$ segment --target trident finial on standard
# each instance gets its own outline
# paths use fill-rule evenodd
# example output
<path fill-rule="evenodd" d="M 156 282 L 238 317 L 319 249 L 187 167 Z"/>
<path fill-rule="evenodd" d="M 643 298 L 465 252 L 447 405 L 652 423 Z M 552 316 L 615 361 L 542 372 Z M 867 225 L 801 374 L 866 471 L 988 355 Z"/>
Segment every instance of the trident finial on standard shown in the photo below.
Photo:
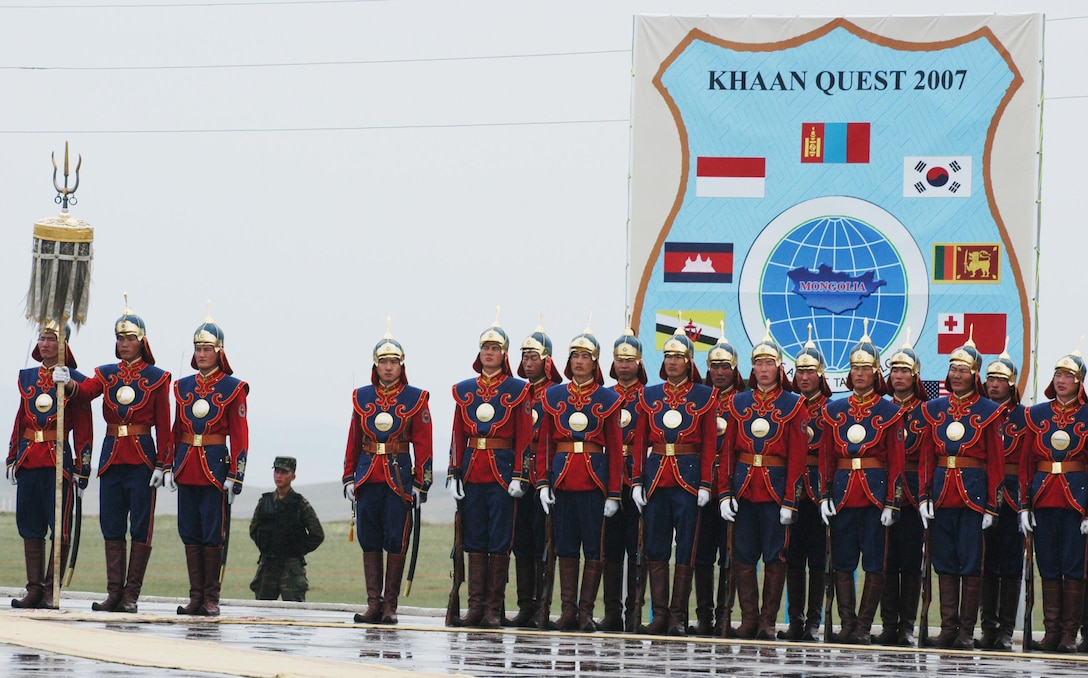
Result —
<path fill-rule="evenodd" d="M 63 186 L 58 185 L 57 173 L 58 167 L 55 158 L 55 153 L 51 155 L 52 163 L 54 168 L 53 179 L 54 186 L 57 193 L 54 201 L 62 206 L 62 213 L 67 214 L 69 205 L 77 205 L 77 200 L 74 195 L 79 186 L 79 173 L 82 161 L 81 154 L 78 156 L 77 165 L 75 170 L 73 183 L 71 187 L 68 186 L 70 173 L 69 172 L 69 145 L 66 140 L 65 147 L 64 166 L 63 173 L 64 179 Z"/>

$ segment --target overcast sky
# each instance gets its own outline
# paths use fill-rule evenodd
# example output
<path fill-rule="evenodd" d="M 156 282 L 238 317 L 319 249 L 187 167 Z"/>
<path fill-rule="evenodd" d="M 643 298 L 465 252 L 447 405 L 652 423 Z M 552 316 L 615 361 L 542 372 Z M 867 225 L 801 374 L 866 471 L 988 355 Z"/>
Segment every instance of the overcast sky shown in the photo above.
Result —
<path fill-rule="evenodd" d="M 190 374 L 191 339 L 210 299 L 237 376 L 250 382 L 251 472 L 265 486 L 274 455 L 298 456 L 300 485 L 340 479 L 353 388 L 368 383 L 372 349 L 392 316 L 392 332 L 406 347 L 409 380 L 432 393 L 437 485 L 444 474 L 453 406 L 449 386 L 470 375 L 478 337 L 502 306 L 500 319 L 515 346 L 537 325 L 541 313 L 560 354 L 589 319 L 607 351 L 625 323 L 632 17 L 637 13 L 722 14 L 739 3 L 664 0 L 548 3 L 418 1 L 300 2 L 47 2 L 0 3 L 0 187 L 3 209 L 0 310 L 9 320 L 0 345 L 11 387 L 0 390 L 0 411 L 16 411 L 15 372 L 28 365 L 35 332 L 23 319 L 34 220 L 55 214 L 49 156 L 68 140 L 84 160 L 75 214 L 95 227 L 95 259 L 90 318 L 72 342 L 81 370 L 114 360 L 112 327 L 128 291 L 132 309 L 144 318 L 158 364 L 178 377 Z M 751 7 L 764 15 L 849 16 L 900 13 L 1046 12 L 1039 359 L 1045 383 L 1050 368 L 1088 329 L 1079 301 L 1084 244 L 1082 185 L 1088 84 L 1083 77 L 1088 20 L 1084 2 L 940 1 L 892 2 L 767 0 Z"/>

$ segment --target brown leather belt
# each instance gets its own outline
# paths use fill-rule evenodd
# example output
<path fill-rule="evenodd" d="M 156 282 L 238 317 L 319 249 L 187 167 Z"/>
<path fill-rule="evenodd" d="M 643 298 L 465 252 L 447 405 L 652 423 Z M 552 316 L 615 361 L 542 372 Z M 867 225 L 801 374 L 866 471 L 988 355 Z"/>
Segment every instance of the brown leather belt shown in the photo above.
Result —
<path fill-rule="evenodd" d="M 1052 474 L 1059 474 L 1075 472 L 1081 472 L 1085 470 L 1085 465 L 1082 461 L 1059 462 L 1048 462 L 1044 461 L 1037 464 L 1037 471 Z"/>
<path fill-rule="evenodd" d="M 55 428 L 47 430 L 25 430 L 22 437 L 27 440 L 39 443 L 57 441 L 57 432 Z"/>
<path fill-rule="evenodd" d="M 938 466 L 950 469 L 967 468 L 985 468 L 985 462 L 977 458 L 954 456 L 942 456 L 937 459 Z"/>
<path fill-rule="evenodd" d="M 1005 475 L 1019 475 L 1019 464 L 1005 464 Z"/>
<path fill-rule="evenodd" d="M 603 452 L 603 448 L 599 443 L 576 441 L 566 441 L 562 442 L 558 442 L 555 450 L 559 453 L 573 453 L 577 454 L 584 453 L 599 453 Z"/>
<path fill-rule="evenodd" d="M 818 455 L 810 455 L 812 454 L 806 456 L 806 466 L 819 466 L 819 460 Z"/>
<path fill-rule="evenodd" d="M 756 454 L 741 453 L 738 458 L 739 462 L 754 467 L 784 467 L 788 464 L 786 458 L 779 456 L 775 456 Z"/>
<path fill-rule="evenodd" d="M 919 466 L 917 462 L 905 462 L 904 468 L 904 472 L 918 472 Z"/>
<path fill-rule="evenodd" d="M 885 463 L 878 458 L 872 457 L 854 457 L 850 458 L 841 458 L 837 460 L 837 469 L 843 470 L 880 469 L 886 468 Z"/>
<path fill-rule="evenodd" d="M 698 445 L 691 443 L 672 444 L 670 443 L 653 443 L 651 449 L 652 453 L 659 454 L 667 457 L 685 455 L 698 454 L 700 450 Z"/>
<path fill-rule="evenodd" d="M 468 447 L 476 450 L 495 449 L 513 449 L 514 443 L 512 439 L 487 438 L 479 437 L 470 437 L 468 440 Z"/>
<path fill-rule="evenodd" d="M 111 437 L 124 437 L 140 435 L 146 435 L 151 433 L 151 425 L 127 424 L 107 424 L 106 431 L 106 436 Z"/>
<path fill-rule="evenodd" d="M 388 454 L 397 454 L 409 452 L 409 442 L 405 441 L 395 441 L 382 443 L 371 440 L 365 440 L 362 446 L 362 450 L 366 453 L 380 456 Z"/>
<path fill-rule="evenodd" d="M 181 442 L 194 447 L 204 447 L 210 445 L 224 445 L 228 437 L 224 434 L 195 434 L 187 432 L 181 433 Z M 132 427 L 129 427 L 131 435 Z"/>

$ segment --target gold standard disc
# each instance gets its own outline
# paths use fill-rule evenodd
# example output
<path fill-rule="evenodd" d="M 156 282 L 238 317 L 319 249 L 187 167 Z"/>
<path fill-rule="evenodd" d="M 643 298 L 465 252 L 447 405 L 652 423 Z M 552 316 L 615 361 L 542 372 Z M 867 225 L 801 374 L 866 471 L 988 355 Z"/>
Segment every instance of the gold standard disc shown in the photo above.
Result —
<path fill-rule="evenodd" d="M 866 431 L 864 426 L 855 423 L 848 428 L 847 434 L 847 438 L 852 444 L 857 444 L 865 440 L 866 435 Z"/>
<path fill-rule="evenodd" d="M 534 426 L 537 424 L 539 418 L 539 414 L 536 409 L 532 409 L 532 422 Z"/>
<path fill-rule="evenodd" d="M 1070 443 L 1070 436 L 1065 430 L 1058 430 L 1051 436 L 1051 443 L 1054 449 L 1059 451 L 1063 451 L 1069 447 Z"/>
<path fill-rule="evenodd" d="M 630 423 L 632 419 L 631 413 L 626 409 L 622 409 L 620 415 L 620 420 L 621 428 L 626 428 Z"/>
<path fill-rule="evenodd" d="M 127 385 L 124 385 L 117 390 L 117 401 L 122 405 L 130 405 L 135 399 L 135 392 L 133 388 Z"/>
<path fill-rule="evenodd" d="M 569 418 L 568 423 L 572 430 L 580 432 L 585 430 L 588 425 L 588 418 L 581 412 L 574 412 Z"/>
<path fill-rule="evenodd" d="M 717 435 L 722 435 L 725 433 L 727 426 L 727 422 L 725 418 L 718 416 L 716 420 Z"/>
<path fill-rule="evenodd" d="M 53 397 L 47 393 L 40 393 L 35 400 L 35 408 L 42 413 L 48 412 L 53 407 Z"/>
<path fill-rule="evenodd" d="M 946 434 L 949 440 L 955 442 L 960 440 L 964 437 L 965 431 L 963 424 L 957 421 L 952 421 L 946 429 Z"/>
<path fill-rule="evenodd" d="M 393 417 L 387 412 L 381 412 L 374 418 L 374 424 L 377 429 L 382 432 L 388 431 L 393 426 Z"/>
<path fill-rule="evenodd" d="M 814 440 L 814 430 L 810 425 L 805 427 L 807 437 L 807 441 L 810 443 Z"/>
<path fill-rule="evenodd" d="M 494 407 L 489 403 L 486 402 L 479 405 L 476 410 L 476 417 L 478 421 L 486 423 L 491 421 L 495 415 Z"/>
<path fill-rule="evenodd" d="M 207 416 L 210 410 L 209 403 L 204 399 L 200 399 L 193 404 L 192 411 L 193 414 L 196 418 L 201 419 Z"/>
<path fill-rule="evenodd" d="M 670 429 L 674 429 L 681 425 L 683 418 L 677 410 L 671 409 L 664 413 L 662 420 L 665 426 Z"/>
<path fill-rule="evenodd" d="M 758 418 L 751 423 L 751 431 L 754 436 L 758 438 L 763 438 L 769 433 L 770 427 L 769 423 L 766 419 Z"/>

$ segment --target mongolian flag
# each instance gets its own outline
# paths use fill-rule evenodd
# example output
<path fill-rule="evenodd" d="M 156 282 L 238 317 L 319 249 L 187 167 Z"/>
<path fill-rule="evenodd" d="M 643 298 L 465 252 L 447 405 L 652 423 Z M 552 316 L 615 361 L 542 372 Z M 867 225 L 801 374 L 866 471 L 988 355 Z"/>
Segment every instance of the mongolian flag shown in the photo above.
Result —
<path fill-rule="evenodd" d="M 870 122 L 853 122 L 851 123 L 803 123 L 801 137 L 801 163 L 870 163 Z"/>

